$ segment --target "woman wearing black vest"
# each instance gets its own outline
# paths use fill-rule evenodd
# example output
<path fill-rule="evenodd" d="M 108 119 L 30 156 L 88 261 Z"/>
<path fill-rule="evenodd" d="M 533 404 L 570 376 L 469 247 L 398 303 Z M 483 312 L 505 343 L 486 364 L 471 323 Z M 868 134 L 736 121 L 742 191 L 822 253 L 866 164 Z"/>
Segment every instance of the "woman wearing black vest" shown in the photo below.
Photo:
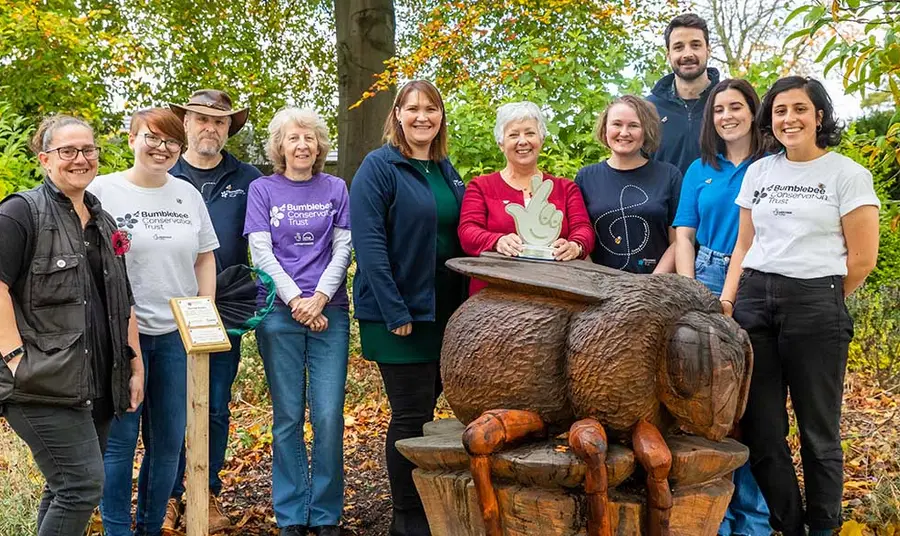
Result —
<path fill-rule="evenodd" d="M 31 144 L 47 176 L 43 184 L 29 191 L 13 194 L 0 202 L 0 344 L 0 412 L 31 449 L 35 462 L 46 479 L 37 520 L 38 536 L 81 536 L 100 498 L 103 482 L 102 454 L 112 417 L 136 409 L 143 399 L 143 366 L 140 358 L 130 290 L 123 257 L 128 245 L 122 240 L 111 217 L 85 189 L 96 175 L 99 152 L 91 128 L 81 119 L 60 115 L 43 120 Z"/>

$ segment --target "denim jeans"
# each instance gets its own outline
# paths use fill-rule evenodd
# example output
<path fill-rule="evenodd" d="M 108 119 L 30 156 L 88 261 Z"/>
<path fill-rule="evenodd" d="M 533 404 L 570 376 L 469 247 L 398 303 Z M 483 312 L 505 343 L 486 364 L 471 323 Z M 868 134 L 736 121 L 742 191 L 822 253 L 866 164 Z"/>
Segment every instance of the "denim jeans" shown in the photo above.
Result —
<path fill-rule="evenodd" d="M 391 420 L 388 428 L 385 448 L 387 467 L 393 505 L 393 515 L 390 530 L 390 536 L 430 536 L 430 531 L 421 501 L 412 477 L 415 465 L 398 452 L 394 444 L 399 440 L 423 436 L 423 425 L 433 420 L 436 401 L 442 390 L 439 361 L 425 363 L 403 364 L 378 363 L 391 408 Z"/>
<path fill-rule="evenodd" d="M 209 486 L 211 493 L 217 496 L 221 493 L 222 485 L 219 473 L 223 467 L 229 434 L 231 390 L 238 371 L 241 355 L 241 336 L 228 336 L 233 348 L 227 352 L 210 354 L 209 397 Z M 180 499 L 184 493 L 185 452 L 182 448 L 179 465 L 172 497 Z"/>
<path fill-rule="evenodd" d="M 749 334 L 754 352 L 754 364 L 747 407 L 741 422 L 744 441 L 748 444 L 753 473 L 759 483 L 771 512 L 770 524 L 786 536 L 804 535 L 806 523 L 813 532 L 840 527 L 843 474 L 843 456 L 840 433 L 840 421 L 843 385 L 849 344 L 853 333 L 852 321 L 844 303 L 842 278 L 838 276 L 798 279 L 745 269 L 740 281 L 733 317 Z M 805 513 L 787 439 L 789 428 L 786 401 L 789 392 L 800 434 L 800 451 L 804 474 L 806 501 Z"/>
<path fill-rule="evenodd" d="M 98 429 L 89 406 L 69 408 L 31 404 L 8 403 L 0 409 L 14 431 L 29 446 L 36 464 L 46 480 L 37 518 L 37 536 L 82 536 L 94 509 L 100 500 L 104 478 L 103 466 Z"/>
<path fill-rule="evenodd" d="M 132 470 L 139 427 L 141 431 L 145 451 L 139 474 L 135 529 L 134 534 L 156 536 L 160 534 L 167 503 L 173 489 L 178 467 L 179 456 L 183 446 L 186 426 L 186 372 L 187 358 L 179 333 L 175 332 L 156 336 L 140 334 L 140 344 L 146 369 L 145 401 L 138 412 L 125 415 L 113 423 L 104 459 L 107 481 L 101 504 L 103 523 L 107 536 L 130 536 Z"/>
<path fill-rule="evenodd" d="M 695 261 L 695 276 L 696 280 L 704 284 L 713 294 L 717 296 L 721 294 L 730 261 L 730 255 L 723 254 L 710 249 L 704 246 L 700 246 Z"/>
<path fill-rule="evenodd" d="M 769 522 L 769 511 L 761 491 L 754 478 L 749 461 L 733 473 L 733 481 L 735 488 L 730 503 L 718 532 L 718 536 L 769 536 L 772 532 Z M 702 283 L 715 295 L 721 294 L 730 261 L 730 256 L 701 246 L 698 252 L 695 262 L 696 279 Z"/>
<path fill-rule="evenodd" d="M 344 502 L 343 445 L 343 410 L 347 369 L 349 337 L 349 313 L 344 307 L 326 306 L 323 312 L 329 321 L 328 329 L 317 333 L 293 319 L 287 306 L 278 305 L 257 328 L 256 335 L 271 395 L 273 410 L 273 457 L 272 480 L 273 506 L 278 527 L 285 527 L 293 525 L 318 526 L 339 524 Z M 305 410 L 308 404 L 313 432 L 311 459 L 307 459 L 307 449 L 304 437 Z"/>

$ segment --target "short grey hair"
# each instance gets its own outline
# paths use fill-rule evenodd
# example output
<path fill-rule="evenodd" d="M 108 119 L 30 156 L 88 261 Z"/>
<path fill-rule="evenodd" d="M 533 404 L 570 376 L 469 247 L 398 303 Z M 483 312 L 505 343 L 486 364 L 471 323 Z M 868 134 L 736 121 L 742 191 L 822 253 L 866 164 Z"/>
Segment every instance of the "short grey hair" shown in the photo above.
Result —
<path fill-rule="evenodd" d="M 507 125 L 512 122 L 533 119 L 537 122 L 540 135 L 542 139 L 546 138 L 549 133 L 546 126 L 546 121 L 543 114 L 537 105 L 528 101 L 508 103 L 498 107 L 496 121 L 494 131 L 495 140 L 498 145 L 502 145 L 503 138 Z"/>
<path fill-rule="evenodd" d="M 314 110 L 307 108 L 286 107 L 277 112 L 268 125 L 269 138 L 266 147 L 267 153 L 276 173 L 283 173 L 286 168 L 286 159 L 281 147 L 284 137 L 284 132 L 287 126 L 293 123 L 303 128 L 310 128 L 316 136 L 319 152 L 313 165 L 312 170 L 313 175 L 323 170 L 326 158 L 330 148 L 329 131 L 325 122 Z"/>

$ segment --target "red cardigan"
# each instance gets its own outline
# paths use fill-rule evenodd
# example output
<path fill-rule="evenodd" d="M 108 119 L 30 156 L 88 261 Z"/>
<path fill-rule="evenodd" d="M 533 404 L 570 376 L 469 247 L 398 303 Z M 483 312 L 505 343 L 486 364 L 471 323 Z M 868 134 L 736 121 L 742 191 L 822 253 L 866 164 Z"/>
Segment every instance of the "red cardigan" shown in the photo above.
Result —
<path fill-rule="evenodd" d="M 509 186 L 498 172 L 474 178 L 467 186 L 462 202 L 458 232 L 462 248 L 467 255 L 477 256 L 486 251 L 493 251 L 499 238 L 507 234 L 516 232 L 514 220 L 505 210 L 507 203 L 524 204 L 524 193 Z M 564 214 L 560 237 L 578 243 L 582 248 L 582 258 L 587 258 L 594 246 L 594 233 L 582 195 L 576 184 L 570 180 L 543 173 L 543 179 L 553 181 L 553 188 L 549 200 Z M 470 285 L 470 295 L 488 285 L 473 278 Z"/>

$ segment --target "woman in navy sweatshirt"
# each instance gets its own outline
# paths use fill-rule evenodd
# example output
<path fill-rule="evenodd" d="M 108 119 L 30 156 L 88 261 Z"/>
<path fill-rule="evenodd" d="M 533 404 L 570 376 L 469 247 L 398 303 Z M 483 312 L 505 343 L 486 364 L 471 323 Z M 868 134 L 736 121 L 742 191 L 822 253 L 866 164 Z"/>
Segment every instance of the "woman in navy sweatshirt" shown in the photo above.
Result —
<path fill-rule="evenodd" d="M 423 424 L 433 419 L 434 406 L 441 389 L 439 358 L 444 329 L 450 316 L 466 295 L 466 279 L 446 269 L 445 260 L 462 254 L 457 235 L 460 207 L 464 189 L 462 180 L 447 158 L 447 130 L 443 101 L 437 89 L 430 82 L 418 80 L 406 84 L 398 93 L 384 128 L 385 145 L 367 155 L 352 181 L 350 193 L 352 240 L 358 261 L 353 288 L 355 315 L 359 322 L 363 357 L 378 364 L 393 413 L 386 440 L 387 465 L 393 503 L 392 536 L 421 536 L 430 534 L 425 514 L 411 475 L 413 467 L 393 446 L 397 440 L 421 436 Z"/>

